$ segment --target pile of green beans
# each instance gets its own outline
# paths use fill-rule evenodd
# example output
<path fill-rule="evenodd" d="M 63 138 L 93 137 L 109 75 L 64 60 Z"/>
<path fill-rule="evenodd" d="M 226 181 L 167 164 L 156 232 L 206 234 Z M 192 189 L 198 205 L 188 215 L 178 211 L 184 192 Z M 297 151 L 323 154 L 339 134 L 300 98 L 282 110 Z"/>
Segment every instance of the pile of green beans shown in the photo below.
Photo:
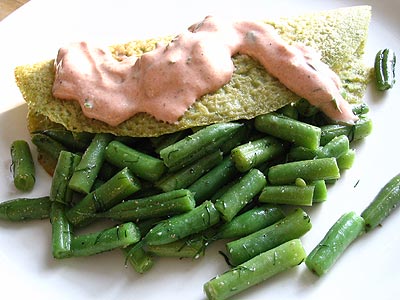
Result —
<path fill-rule="evenodd" d="M 20 198 L 0 203 L 0 218 L 12 221 L 39 219 L 48 219 L 52 226 L 52 254 L 57 259 L 91 255 L 119 248 L 126 260 L 138 273 L 144 273 L 154 265 L 156 257 L 188 257 L 193 259 L 201 257 L 212 242 L 219 240 L 225 245 L 226 259 L 231 266 L 229 271 L 204 284 L 204 289 L 209 299 L 225 299 L 284 270 L 298 265 L 307 258 L 299 239 L 312 228 L 310 217 L 302 208 L 328 200 L 327 186 L 341 178 L 341 173 L 350 168 L 354 160 L 352 142 L 370 135 L 372 123 L 367 114 L 369 108 L 364 104 L 353 107 L 360 119 L 354 124 L 335 124 L 316 109 L 303 101 L 298 104 L 291 104 L 275 112 L 250 120 L 216 124 L 154 138 L 117 137 L 106 133 L 74 133 L 64 130 L 49 130 L 33 133 L 32 140 L 46 169 L 53 176 L 50 195 L 35 199 Z M 99 231 L 90 232 L 91 223 L 99 223 L 104 219 L 115 223 Z M 368 226 L 373 227 L 382 220 L 367 212 Z M 24 170 L 19 164 L 14 163 L 16 168 Z"/>

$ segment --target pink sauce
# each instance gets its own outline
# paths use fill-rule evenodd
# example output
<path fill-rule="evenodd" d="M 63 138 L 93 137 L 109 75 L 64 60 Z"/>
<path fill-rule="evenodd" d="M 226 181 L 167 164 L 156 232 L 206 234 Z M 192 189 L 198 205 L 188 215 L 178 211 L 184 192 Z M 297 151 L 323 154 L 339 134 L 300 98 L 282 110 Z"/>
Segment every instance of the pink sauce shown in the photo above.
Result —
<path fill-rule="evenodd" d="M 340 91 L 340 78 L 321 61 L 319 55 L 312 49 L 299 45 L 289 45 L 278 35 L 273 27 L 265 24 L 246 21 L 228 23 L 208 16 L 202 22 L 192 25 L 189 30 L 179 35 L 167 45 L 160 45 L 154 50 L 143 55 L 139 58 L 129 57 L 120 62 L 115 60 L 109 51 L 90 47 L 84 42 L 74 44 L 67 48 L 60 49 L 56 61 L 56 75 L 53 87 L 53 94 L 56 98 L 79 101 L 84 114 L 88 117 L 103 121 L 112 126 L 116 126 L 139 112 L 145 112 L 159 120 L 171 123 L 176 122 L 195 101 L 205 94 L 213 92 L 230 81 L 234 70 L 234 66 L 231 57 L 237 53 L 246 54 L 259 61 L 270 74 L 275 77 L 290 90 L 319 108 L 334 120 L 351 123 L 358 119 L 353 114 L 349 104 L 342 97 Z"/>

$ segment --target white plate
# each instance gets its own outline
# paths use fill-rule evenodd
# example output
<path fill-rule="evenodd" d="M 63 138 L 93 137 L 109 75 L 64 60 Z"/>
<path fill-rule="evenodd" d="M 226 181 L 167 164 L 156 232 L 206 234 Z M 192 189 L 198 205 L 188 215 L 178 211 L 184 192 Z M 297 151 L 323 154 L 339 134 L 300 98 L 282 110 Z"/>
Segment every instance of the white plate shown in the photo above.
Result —
<path fill-rule="evenodd" d="M 0 201 L 12 198 L 26 196 L 31 197 L 47 195 L 51 179 L 39 168 L 36 188 L 26 195 L 16 191 L 12 184 L 10 172 L 9 145 L 15 139 L 28 138 L 25 120 L 26 107 L 19 105 L 24 101 L 14 83 L 13 68 L 17 65 L 54 57 L 59 47 L 70 41 L 85 39 L 104 45 L 123 42 L 134 39 L 177 33 L 209 14 L 216 14 L 260 19 L 285 14 L 293 15 L 303 12 L 361 4 L 372 4 L 373 15 L 365 60 L 372 65 L 373 57 L 379 48 L 390 47 L 400 52 L 400 22 L 397 17 L 400 6 L 398 1 L 292 1 L 215 1 L 72 1 L 41 1 L 33 0 L 0 23 L 0 83 L 0 112 L 7 111 L 0 115 Z M 159 259 L 151 271 L 143 275 L 137 275 L 130 267 L 125 268 L 121 253 L 117 251 L 86 258 L 75 258 L 57 261 L 51 257 L 50 240 L 51 225 L 46 220 L 19 224 L 0 222 L 0 278 L 1 294 L 10 299 L 102 299 L 205 299 L 202 289 L 203 284 L 211 278 L 227 269 L 224 259 L 218 253 L 223 244 L 212 245 L 203 259 L 195 260 Z M 325 299 L 334 296 L 338 299 L 398 299 L 397 285 L 400 278 L 400 264 L 397 256 L 400 245 L 400 211 L 395 211 L 384 223 L 382 227 L 362 237 L 351 246 L 326 276 L 318 278 L 309 272 L 303 264 L 294 270 L 279 275 L 264 283 L 241 294 L 233 299 Z M 398 137 L 400 102 L 398 98 L 400 83 L 395 88 L 385 93 L 377 93 L 372 86 L 364 100 L 369 104 L 374 124 L 374 130 L 371 136 L 357 145 L 357 157 L 354 167 L 345 173 L 340 181 L 329 189 L 329 200 L 308 210 L 312 218 L 313 228 L 302 240 L 306 251 L 310 251 L 342 213 L 352 210 L 360 213 L 386 182 L 400 171 L 398 152 L 400 145 Z"/>

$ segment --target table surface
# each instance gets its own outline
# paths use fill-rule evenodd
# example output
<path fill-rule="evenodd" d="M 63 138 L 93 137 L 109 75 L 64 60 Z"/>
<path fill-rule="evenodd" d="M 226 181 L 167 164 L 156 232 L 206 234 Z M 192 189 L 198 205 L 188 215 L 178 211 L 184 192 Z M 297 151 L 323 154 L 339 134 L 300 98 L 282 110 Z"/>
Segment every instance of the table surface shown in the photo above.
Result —
<path fill-rule="evenodd" d="M 11 13 L 18 8 L 30 0 L 0 0 L 0 21 L 2 20 Z"/>

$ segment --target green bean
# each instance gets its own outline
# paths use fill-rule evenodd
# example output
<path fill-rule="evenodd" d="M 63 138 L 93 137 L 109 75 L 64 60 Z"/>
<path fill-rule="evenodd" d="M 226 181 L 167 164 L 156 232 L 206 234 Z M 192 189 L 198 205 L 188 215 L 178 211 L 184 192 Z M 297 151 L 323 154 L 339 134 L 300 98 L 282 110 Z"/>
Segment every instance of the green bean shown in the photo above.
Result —
<path fill-rule="evenodd" d="M 299 238 L 311 229 L 312 225 L 309 217 L 306 212 L 299 208 L 296 208 L 293 212 L 289 213 L 286 217 L 269 226 L 237 240 L 232 241 L 226 244 L 227 254 L 229 261 L 232 265 L 238 265 L 246 261 L 263 252 L 273 248 L 292 239 Z"/>
<path fill-rule="evenodd" d="M 314 187 L 313 199 L 313 203 L 316 203 L 326 201 L 327 197 L 327 189 L 325 180 L 318 180 L 310 183 L 310 185 L 313 185 Z"/>
<path fill-rule="evenodd" d="M 50 197 L 51 201 L 59 202 L 66 205 L 70 205 L 73 193 L 73 192 L 69 187 L 69 181 L 73 173 L 81 158 L 77 155 L 67 151 L 62 150 L 60 153 L 59 157 L 52 180 L 50 191 Z"/>
<path fill-rule="evenodd" d="M 191 210 L 195 207 L 195 203 L 193 195 L 189 190 L 181 189 L 150 196 L 145 198 L 126 200 L 114 206 L 105 212 L 99 214 L 99 216 L 109 218 L 120 221 L 131 221 L 138 222 L 147 219 L 162 217 L 166 217 L 187 212 Z"/>
<path fill-rule="evenodd" d="M 282 115 L 275 113 L 268 113 L 268 114 L 257 116 L 255 119 L 255 128 L 260 131 L 282 139 L 283 140 L 294 143 L 295 145 L 302 146 L 312 149 L 316 149 L 320 145 L 321 128 L 296 120 L 294 120 Z"/>
<path fill-rule="evenodd" d="M 276 165 L 269 168 L 268 173 L 268 179 L 272 185 L 278 185 L 291 184 L 295 182 L 296 178 L 302 178 L 307 181 L 323 180 L 336 179 L 340 178 L 340 172 L 335 158 L 319 158 L 321 159 L 316 159 L 292 162 L 281 164 Z"/>
<path fill-rule="evenodd" d="M 93 184 L 97 177 L 105 159 L 105 149 L 108 144 L 112 139 L 112 135 L 104 133 L 97 133 L 94 137 L 89 146 L 84 153 L 80 162 L 75 169 L 74 173 L 70 179 L 69 186 L 72 190 L 86 194 L 90 193 Z"/>
<path fill-rule="evenodd" d="M 66 147 L 72 152 L 84 151 L 89 145 L 94 136 L 92 133 L 84 132 L 72 132 L 68 130 L 62 129 L 50 129 L 39 132 L 48 136 L 53 139 L 62 144 Z"/>
<path fill-rule="evenodd" d="M 396 57 L 395 52 L 391 49 L 387 48 L 385 49 L 379 50 L 375 57 L 374 69 L 375 73 L 376 82 L 376 86 L 378 90 L 383 91 L 387 90 L 393 87 L 395 83 L 395 73 Z"/>
<path fill-rule="evenodd" d="M 304 179 L 300 178 L 296 178 L 295 182 L 294 183 L 295 186 L 300 187 L 306 187 L 307 185 L 306 181 Z"/>
<path fill-rule="evenodd" d="M 258 166 L 263 163 L 269 160 L 276 158 L 284 152 L 284 148 L 283 143 L 272 137 L 264 137 L 264 138 L 249 142 L 236 147 L 231 151 L 231 155 L 232 159 L 235 164 L 236 168 L 241 172 L 246 172 L 253 168 Z"/>
<path fill-rule="evenodd" d="M 59 259 L 70 257 L 72 256 L 71 247 L 71 242 L 73 237 L 72 230 L 72 226 L 68 220 L 65 213 L 66 209 L 66 205 L 59 202 L 52 201 L 50 213 L 50 220 L 52 228 L 52 254 L 54 258 Z"/>
<path fill-rule="evenodd" d="M 161 176 L 166 172 L 166 168 L 162 160 L 134 149 L 120 142 L 116 141 L 112 141 L 107 147 L 105 153 L 106 160 L 112 164 L 121 168 L 128 167 L 133 174 L 145 180 L 152 182 L 154 182 L 161 178 Z"/>
<path fill-rule="evenodd" d="M 13 179 L 15 187 L 19 190 L 24 191 L 29 191 L 33 189 L 35 182 L 35 168 L 31 153 L 29 146 L 27 142 L 23 140 L 17 140 L 12 143 L 11 148 L 11 155 Z"/>
<path fill-rule="evenodd" d="M 221 151 L 224 155 L 226 154 L 230 154 L 232 149 L 238 146 L 244 142 L 245 141 L 249 139 L 249 135 L 252 129 L 250 124 L 244 124 L 244 126 L 240 127 L 232 136 L 230 139 L 225 142 L 219 147 Z"/>
<path fill-rule="evenodd" d="M 308 160 L 313 159 L 316 157 L 317 149 L 310 149 L 306 147 L 300 146 L 294 146 L 293 148 L 292 146 L 287 155 L 287 160 L 288 162 L 295 161 Z"/>
<path fill-rule="evenodd" d="M 223 159 L 222 152 L 218 151 L 208 154 L 192 164 L 185 167 L 175 172 L 170 173 L 165 176 L 159 181 L 155 183 L 155 186 L 159 188 L 165 192 L 174 190 L 179 189 L 186 188 L 192 184 L 208 171 L 220 163 Z"/>
<path fill-rule="evenodd" d="M 57 161 L 59 155 L 62 150 L 68 151 L 67 147 L 66 147 L 60 143 L 48 136 L 44 134 L 40 133 L 37 133 L 33 134 L 31 139 L 33 144 L 45 155 L 56 161 Z"/>
<path fill-rule="evenodd" d="M 317 150 L 316 157 L 319 158 L 324 158 L 333 157 L 337 159 L 349 151 L 349 140 L 347 136 L 345 135 L 341 135 L 335 137 L 325 145 Z"/>
<path fill-rule="evenodd" d="M 177 142 L 187 136 L 189 130 L 182 130 L 177 132 L 166 134 L 156 137 L 150 138 L 152 144 L 155 149 L 155 152 L 159 154 L 161 150 Z"/>
<path fill-rule="evenodd" d="M 218 223 L 221 217 L 211 201 L 206 201 L 192 210 L 186 213 L 171 217 L 159 223 L 150 230 L 144 238 L 147 245 L 159 245 L 171 243 L 186 237 L 192 234 L 198 233 Z"/>
<path fill-rule="evenodd" d="M 351 166 L 351 158 L 352 154 L 349 148 L 349 140 L 347 135 L 339 135 L 337 136 L 333 136 L 333 138 L 323 146 L 313 150 L 302 146 L 295 146 L 290 149 L 287 155 L 287 159 L 289 162 L 293 161 L 308 160 L 316 158 L 320 158 L 335 157 L 338 161 L 341 156 L 348 155 L 347 159 L 345 158 L 342 159 L 343 165 L 343 170 Z"/>
<path fill-rule="evenodd" d="M 142 237 L 144 237 L 150 230 L 151 229 L 160 222 L 166 219 L 164 218 L 154 218 L 150 219 L 146 219 L 135 223 L 138 227 Z"/>
<path fill-rule="evenodd" d="M 76 166 L 79 164 L 80 156 L 74 154 L 66 151 L 61 151 L 59 157 L 55 170 L 50 191 L 50 199 L 52 202 L 50 214 L 50 221 L 52 228 L 52 251 L 53 257 L 59 259 L 69 257 L 71 256 L 72 227 L 66 216 L 66 209 L 71 205 L 72 197 L 72 190 L 69 189 L 68 184 Z"/>
<path fill-rule="evenodd" d="M 220 123 L 207 126 L 181 140 L 165 148 L 160 151 L 160 156 L 168 167 L 173 171 L 182 168 L 191 164 L 200 158 L 219 149 L 222 145 L 231 139 L 232 137 L 243 124 L 235 123 Z"/>
<path fill-rule="evenodd" d="M 18 198 L 5 201 L 0 204 L 0 219 L 10 221 L 22 221 L 29 220 L 44 219 L 48 218 L 50 214 L 51 202 L 49 196 L 33 198 Z"/>
<path fill-rule="evenodd" d="M 235 217 L 229 222 L 224 224 L 219 228 L 218 228 L 217 232 L 213 238 L 216 239 L 225 239 L 240 238 L 250 234 L 268 226 L 276 222 L 284 217 L 283 211 L 277 206 L 273 206 L 267 204 L 249 210 Z"/>
<path fill-rule="evenodd" d="M 305 261 L 306 266 L 314 273 L 319 276 L 325 274 L 334 264 L 353 241 L 364 232 L 364 220 L 354 212 L 349 212 L 342 215 L 333 225 L 328 231 L 324 237 L 312 251 L 310 252 Z"/>
<path fill-rule="evenodd" d="M 348 151 L 339 157 L 337 159 L 337 163 L 340 170 L 344 170 L 349 169 L 351 168 L 354 162 L 356 153 L 354 149 L 349 149 Z"/>
<path fill-rule="evenodd" d="M 358 121 L 354 125 L 334 124 L 326 125 L 321 127 L 321 140 L 320 142 L 321 146 L 324 146 L 336 136 L 345 135 L 347 136 L 350 142 L 359 140 L 364 138 L 369 135 L 372 131 L 372 121 L 369 117 L 365 116 L 360 116 Z"/>
<path fill-rule="evenodd" d="M 196 234 L 179 240 L 171 243 L 159 245 L 148 245 L 145 249 L 151 253 L 151 254 L 162 257 L 169 257 L 188 258 L 197 259 L 201 256 L 203 256 L 208 243 L 207 239 L 201 234 Z"/>
<path fill-rule="evenodd" d="M 373 200 L 368 206 L 361 214 L 365 221 L 365 225 L 366 231 L 370 231 L 379 225 L 397 206 L 400 202 L 400 174 L 398 174 L 392 178 L 382 187 Z"/>
<path fill-rule="evenodd" d="M 193 193 L 197 204 L 201 203 L 206 200 L 211 199 L 212 196 L 225 185 L 232 181 L 237 175 L 238 171 L 229 156 L 228 156 L 223 159 L 223 161 L 216 166 L 186 188 Z"/>
<path fill-rule="evenodd" d="M 254 197 L 261 192 L 264 187 L 266 183 L 266 179 L 263 173 L 257 169 L 252 169 L 239 179 L 237 183 L 230 187 L 221 197 L 216 200 L 215 205 L 216 209 L 220 212 L 223 219 L 227 222 L 231 221 L 233 217 L 237 215 L 242 208 Z"/>
<path fill-rule="evenodd" d="M 367 114 L 370 110 L 368 105 L 364 102 L 356 104 L 354 104 L 352 106 L 352 110 L 354 114 L 358 115 L 358 116 Z"/>
<path fill-rule="evenodd" d="M 298 205 L 307 206 L 311 206 L 313 202 L 314 187 L 313 185 L 301 186 L 291 185 L 287 185 L 273 186 L 267 185 L 262 191 L 259 197 L 259 202 L 264 203 L 277 204 Z"/>
<path fill-rule="evenodd" d="M 106 210 L 117 204 L 140 189 L 140 184 L 134 176 L 130 172 L 128 168 L 124 168 L 101 186 L 88 194 L 78 203 L 66 212 L 68 219 L 74 226 L 79 227 L 86 225 L 95 220 L 95 213 Z"/>
<path fill-rule="evenodd" d="M 116 248 L 123 248 L 138 242 L 140 239 L 140 233 L 136 225 L 132 222 L 128 222 L 120 225 L 97 232 L 79 235 L 80 236 L 74 236 L 71 242 L 71 246 L 72 256 L 88 256 L 115 249 Z"/>
<path fill-rule="evenodd" d="M 134 269 L 139 273 L 142 274 L 148 271 L 153 267 L 154 263 L 154 261 L 152 255 L 144 249 L 144 245 L 143 241 L 139 241 L 138 243 L 121 248 L 126 258 L 126 262 L 129 262 Z"/>
<path fill-rule="evenodd" d="M 52 202 L 50 213 L 50 220 L 52 232 L 52 249 L 53 257 L 59 259 L 69 257 L 72 255 L 71 251 L 72 227 L 66 215 L 67 208 L 71 206 L 72 202 L 73 191 L 68 186 L 69 181 L 76 167 L 82 158 L 80 156 L 64 150 L 60 152 L 60 153 L 53 177 L 50 190 L 50 199 Z"/>
<path fill-rule="evenodd" d="M 229 270 L 223 274 L 217 276 L 204 284 L 204 290 L 209 300 L 224 300 L 268 279 L 269 278 L 279 273 L 292 268 L 302 263 L 306 256 L 305 251 L 299 239 L 295 239 L 287 242 L 277 247 L 265 252 L 238 266 Z"/>

